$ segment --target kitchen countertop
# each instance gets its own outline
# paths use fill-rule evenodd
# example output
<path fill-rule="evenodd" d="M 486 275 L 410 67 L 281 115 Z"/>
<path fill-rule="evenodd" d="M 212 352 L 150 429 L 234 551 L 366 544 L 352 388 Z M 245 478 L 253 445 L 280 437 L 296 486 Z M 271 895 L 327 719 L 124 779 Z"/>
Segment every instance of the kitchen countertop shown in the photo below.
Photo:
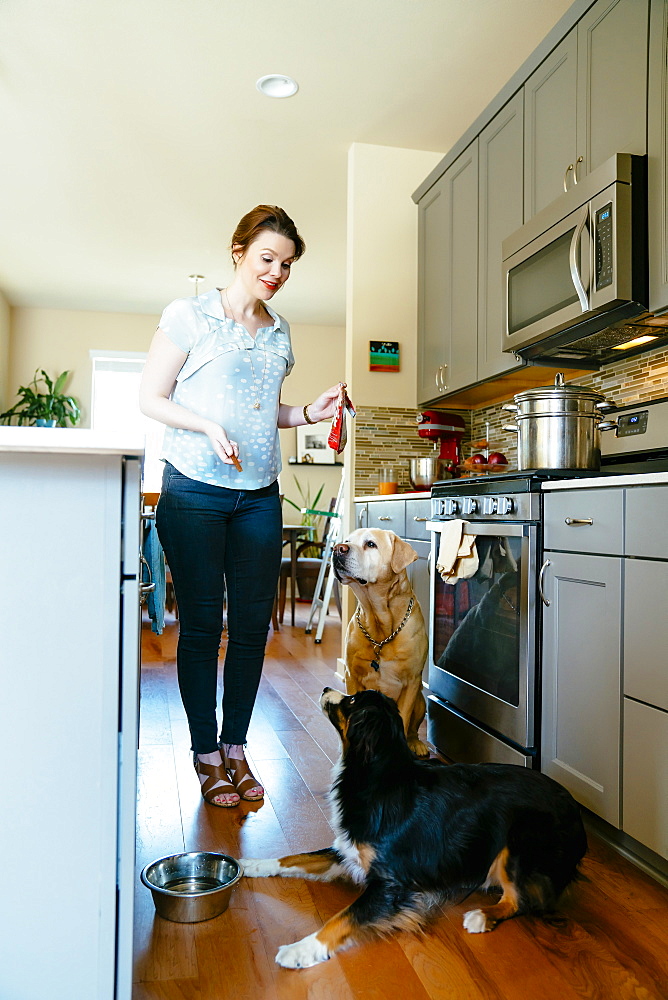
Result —
<path fill-rule="evenodd" d="M 144 454 L 144 435 L 110 432 L 103 432 L 85 428 L 62 428 L 5 426 L 0 428 L 0 452 L 22 452 L 110 454 L 117 454 L 139 456 Z"/>
<path fill-rule="evenodd" d="M 601 476 L 577 479 L 567 479 L 542 483 L 542 491 L 555 490 L 634 486 L 668 484 L 668 472 L 654 472 L 623 475 L 615 475 Z"/>
<path fill-rule="evenodd" d="M 431 495 L 430 491 L 425 491 L 421 492 L 408 492 L 402 493 L 381 495 L 377 494 L 355 497 L 353 502 L 364 502 L 402 500 L 429 499 Z"/>

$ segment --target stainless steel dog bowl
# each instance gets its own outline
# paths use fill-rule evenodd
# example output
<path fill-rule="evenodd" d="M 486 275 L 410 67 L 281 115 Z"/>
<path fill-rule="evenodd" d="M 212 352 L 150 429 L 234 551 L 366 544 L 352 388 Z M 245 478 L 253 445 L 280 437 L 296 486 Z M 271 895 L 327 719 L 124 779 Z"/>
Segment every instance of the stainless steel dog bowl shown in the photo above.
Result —
<path fill-rule="evenodd" d="M 217 916 L 227 909 L 233 888 L 242 877 L 243 869 L 237 860 L 225 854 L 210 852 L 193 852 L 164 857 L 145 866 L 141 873 L 141 881 L 151 892 L 157 913 L 162 917 L 175 922 L 200 922 Z"/>

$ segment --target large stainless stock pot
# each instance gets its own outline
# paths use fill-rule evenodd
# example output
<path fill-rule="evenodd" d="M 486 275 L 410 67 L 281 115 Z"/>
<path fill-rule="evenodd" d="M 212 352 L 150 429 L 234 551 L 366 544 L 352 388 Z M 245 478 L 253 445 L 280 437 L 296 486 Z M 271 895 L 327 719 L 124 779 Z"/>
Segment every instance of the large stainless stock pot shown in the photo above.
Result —
<path fill-rule="evenodd" d="M 517 423 L 505 425 L 504 430 L 518 432 L 518 469 L 571 469 L 598 470 L 600 466 L 600 445 L 599 432 L 613 429 L 618 425 L 613 421 L 603 421 L 603 412 L 615 408 L 615 404 L 598 391 L 580 386 L 565 384 L 563 373 L 557 373 L 554 385 L 529 389 L 514 395 L 514 403 L 505 404 L 502 408 L 515 413 Z"/>

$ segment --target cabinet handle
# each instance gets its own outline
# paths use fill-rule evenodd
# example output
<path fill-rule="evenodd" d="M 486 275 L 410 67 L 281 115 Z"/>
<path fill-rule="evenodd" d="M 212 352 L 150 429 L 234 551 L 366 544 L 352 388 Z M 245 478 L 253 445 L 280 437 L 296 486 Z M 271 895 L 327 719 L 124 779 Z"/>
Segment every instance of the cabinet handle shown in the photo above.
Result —
<path fill-rule="evenodd" d="M 565 517 L 565 523 L 570 526 L 585 525 L 593 525 L 593 518 L 577 518 Z"/>
<path fill-rule="evenodd" d="M 574 168 L 574 184 L 577 185 L 578 183 L 578 164 L 583 163 L 583 157 L 579 156 L 576 161 Z"/>
<path fill-rule="evenodd" d="M 564 192 L 568 192 L 568 173 L 574 169 L 572 162 L 566 169 L 564 176 L 563 182 Z"/>
<path fill-rule="evenodd" d="M 543 564 L 540 571 L 538 580 L 538 584 L 539 594 L 542 601 L 545 606 L 549 607 L 551 602 L 546 598 L 543 589 L 543 578 L 547 567 L 551 565 L 551 561 L 548 558 Z"/>
<path fill-rule="evenodd" d="M 426 522 L 430 519 L 427 517 L 422 517 L 414 516 L 413 520 L 416 522 Z"/>
<path fill-rule="evenodd" d="M 392 520 L 391 516 L 387 516 L 385 515 L 383 516 L 379 516 L 378 519 L 380 521 L 390 521 Z"/>
<path fill-rule="evenodd" d="M 146 567 L 149 577 L 149 582 L 139 584 L 139 588 L 140 604 L 144 604 L 147 595 L 155 591 L 157 585 L 152 580 L 152 576 L 150 566 L 143 553 L 140 553 L 140 561 L 142 565 Z"/>

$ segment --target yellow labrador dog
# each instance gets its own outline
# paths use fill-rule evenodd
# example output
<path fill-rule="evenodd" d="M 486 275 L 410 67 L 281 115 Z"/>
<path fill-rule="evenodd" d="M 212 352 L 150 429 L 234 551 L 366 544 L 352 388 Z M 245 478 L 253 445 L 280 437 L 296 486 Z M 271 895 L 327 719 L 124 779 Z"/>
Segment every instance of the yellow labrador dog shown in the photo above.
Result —
<path fill-rule="evenodd" d="M 428 641 L 422 611 L 408 579 L 406 567 L 419 557 L 412 546 L 391 531 L 369 528 L 353 530 L 346 540 L 333 546 L 333 565 L 339 582 L 350 586 L 358 601 L 358 607 L 348 626 L 345 650 L 345 683 L 348 696 L 366 688 L 378 690 L 397 702 L 409 748 L 419 757 L 428 757 L 428 749 L 418 736 L 418 729 L 425 716 L 426 707 L 422 689 L 422 671 L 428 649 Z"/>

